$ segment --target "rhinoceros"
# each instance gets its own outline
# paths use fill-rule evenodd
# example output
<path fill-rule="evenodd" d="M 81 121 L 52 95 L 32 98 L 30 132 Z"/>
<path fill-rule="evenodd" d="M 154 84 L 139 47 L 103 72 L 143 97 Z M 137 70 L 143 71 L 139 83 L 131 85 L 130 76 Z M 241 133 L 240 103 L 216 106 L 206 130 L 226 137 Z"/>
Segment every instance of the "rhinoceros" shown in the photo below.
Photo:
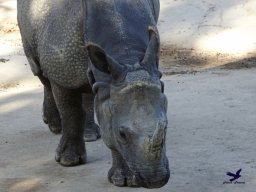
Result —
<path fill-rule="evenodd" d="M 86 109 L 90 108 L 93 99 L 96 114 L 103 140 L 112 153 L 112 167 L 107 174 L 110 182 L 117 186 L 140 186 L 148 188 L 154 188 L 161 187 L 168 182 L 170 174 L 168 160 L 166 153 L 167 109 L 167 99 L 164 93 L 164 84 L 160 81 L 161 73 L 158 69 L 160 40 L 157 25 L 160 5 L 158 0 L 60 0 L 56 1 L 50 0 L 18 0 L 18 21 L 25 53 L 29 62 L 33 74 L 38 76 L 44 86 L 44 116 L 51 129 L 62 129 L 62 135 L 56 151 L 55 160 L 64 166 L 71 166 L 86 163 L 86 151 L 83 136 L 85 131 L 96 130 L 85 123 L 88 115 L 91 122 L 93 118 L 93 109 L 86 113 Z M 82 96 L 87 93 L 87 97 Z"/>

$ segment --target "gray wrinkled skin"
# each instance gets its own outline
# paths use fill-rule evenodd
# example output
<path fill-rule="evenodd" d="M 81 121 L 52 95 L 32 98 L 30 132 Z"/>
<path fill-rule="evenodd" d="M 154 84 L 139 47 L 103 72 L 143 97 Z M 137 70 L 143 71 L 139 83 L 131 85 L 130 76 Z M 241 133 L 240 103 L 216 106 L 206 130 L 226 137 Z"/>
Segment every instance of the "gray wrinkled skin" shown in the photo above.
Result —
<path fill-rule="evenodd" d="M 102 137 L 107 146 L 111 149 L 113 162 L 108 174 L 109 181 L 117 186 L 140 186 L 148 188 L 154 188 L 161 187 L 167 183 L 170 175 L 168 161 L 166 156 L 165 141 L 167 122 L 167 100 L 163 92 L 163 84 L 160 80 L 161 74 L 158 70 L 159 54 L 159 37 L 156 25 L 159 14 L 159 0 L 75 0 L 71 1 L 65 0 L 52 1 L 48 0 L 18 0 L 18 20 L 25 52 L 30 64 L 33 73 L 39 77 L 45 87 L 44 112 L 44 119 L 52 131 L 62 130 L 62 136 L 56 152 L 56 161 L 65 166 L 71 166 L 86 163 L 86 152 L 83 140 L 84 128 L 91 127 L 88 123 L 93 123 L 92 90 L 95 94 L 95 109 L 98 121 L 100 125 Z M 91 128 L 96 132 L 97 128 Z M 90 135 L 90 131 L 86 132 Z"/>
<path fill-rule="evenodd" d="M 53 97 L 51 87 L 49 80 L 62 86 L 62 87 L 74 89 L 85 86 L 89 87 L 86 72 L 88 65 L 88 58 L 83 49 L 84 44 L 83 35 L 83 22 L 81 17 L 84 12 L 80 5 L 80 1 L 69 2 L 64 0 L 59 1 L 39 0 L 35 1 L 31 0 L 18 0 L 18 21 L 21 33 L 25 53 L 27 57 L 33 73 L 38 76 L 45 86 L 44 96 L 43 119 L 53 133 L 59 133 L 62 131 L 60 118 Z M 86 130 L 85 133 L 85 141 L 93 141 L 100 137 L 98 126 L 94 123 L 93 114 L 93 110 L 85 110 L 84 112 L 88 117 L 85 121 L 84 126 Z M 90 95 L 85 109 L 93 108 L 93 99 Z M 92 95 L 90 88 L 85 91 Z M 83 97 L 87 97 L 85 94 Z"/>

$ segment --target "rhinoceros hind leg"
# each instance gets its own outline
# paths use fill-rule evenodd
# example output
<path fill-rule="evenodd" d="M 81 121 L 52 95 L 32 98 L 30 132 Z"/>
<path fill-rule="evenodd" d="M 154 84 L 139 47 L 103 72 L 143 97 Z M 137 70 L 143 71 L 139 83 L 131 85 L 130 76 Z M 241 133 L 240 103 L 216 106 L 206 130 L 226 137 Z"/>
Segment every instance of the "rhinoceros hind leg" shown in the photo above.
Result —
<path fill-rule="evenodd" d="M 85 113 L 85 117 L 84 130 L 84 139 L 86 142 L 90 142 L 95 141 L 101 137 L 100 133 L 100 129 L 98 125 L 95 123 L 94 116 L 94 95 L 92 94 L 83 94 L 83 109 Z"/>
<path fill-rule="evenodd" d="M 117 151 L 111 150 L 112 154 L 113 161 L 112 166 L 108 173 L 108 178 L 109 182 L 110 182 L 116 186 L 123 187 L 123 186 L 134 187 L 139 187 L 139 186 L 136 181 L 136 177 L 135 176 L 128 167 L 126 163 L 121 156 Z"/>
<path fill-rule="evenodd" d="M 51 132 L 55 134 L 60 134 L 62 130 L 61 125 L 61 121 L 59 113 L 55 102 L 54 99 L 51 88 L 50 86 L 44 85 L 44 94 L 43 111 L 43 120 L 45 124 L 48 124 L 48 126 Z"/>

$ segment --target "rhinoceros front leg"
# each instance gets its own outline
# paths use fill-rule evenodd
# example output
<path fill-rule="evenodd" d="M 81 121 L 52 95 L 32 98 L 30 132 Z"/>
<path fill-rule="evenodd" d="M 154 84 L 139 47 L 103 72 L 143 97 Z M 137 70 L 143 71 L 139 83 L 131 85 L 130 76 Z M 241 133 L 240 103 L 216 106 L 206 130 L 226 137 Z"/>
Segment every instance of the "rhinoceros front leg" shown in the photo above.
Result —
<path fill-rule="evenodd" d="M 100 132 L 99 126 L 95 123 L 94 118 L 94 95 L 92 94 L 83 94 L 83 109 L 85 113 L 85 117 L 84 130 L 84 138 L 86 142 L 96 141 L 97 139 L 101 137 Z"/>
<path fill-rule="evenodd" d="M 82 94 L 77 90 L 73 90 L 64 88 L 56 84 L 51 82 L 52 91 L 54 96 L 55 101 L 61 118 L 62 124 L 62 136 L 60 142 L 56 151 L 56 155 L 55 160 L 64 166 L 74 166 L 80 164 L 86 163 L 86 151 L 83 136 L 84 132 L 83 127 L 84 119 L 82 105 Z"/>
<path fill-rule="evenodd" d="M 114 151 L 116 150 L 111 150 L 112 154 L 112 168 L 109 170 L 108 175 L 108 180 L 115 185 L 120 187 L 125 186 L 134 187 L 138 187 L 138 184 L 136 183 L 136 179 L 134 175 L 128 167 L 125 161 L 119 153 L 120 152 Z"/>

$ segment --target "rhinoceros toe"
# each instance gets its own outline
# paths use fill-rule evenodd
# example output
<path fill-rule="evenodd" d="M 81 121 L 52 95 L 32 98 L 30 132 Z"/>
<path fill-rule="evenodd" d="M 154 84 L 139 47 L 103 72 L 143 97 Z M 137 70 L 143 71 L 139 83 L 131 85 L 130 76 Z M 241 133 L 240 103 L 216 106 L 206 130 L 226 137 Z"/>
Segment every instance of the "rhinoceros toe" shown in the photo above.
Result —
<path fill-rule="evenodd" d="M 45 124 L 48 124 L 48 126 L 51 132 L 55 134 L 60 134 L 62 132 L 61 121 L 59 117 L 55 118 L 56 119 L 52 118 L 48 118 L 44 115 L 43 114 L 42 118 Z"/>
<path fill-rule="evenodd" d="M 129 170 L 125 169 L 117 168 L 112 167 L 109 171 L 108 174 L 108 178 L 109 182 L 110 182 L 116 186 L 122 187 L 126 186 L 131 187 L 139 187 L 139 185 L 137 184 L 135 175 Z"/>
<path fill-rule="evenodd" d="M 86 163 L 86 152 L 85 148 L 84 143 L 80 144 L 73 144 L 66 142 L 68 143 L 60 143 L 59 146 L 56 151 L 55 160 L 63 166 L 74 166 Z"/>
<path fill-rule="evenodd" d="M 101 137 L 99 126 L 95 123 L 87 123 L 85 124 L 84 133 L 84 138 L 85 142 L 90 142 L 95 141 Z"/>
<path fill-rule="evenodd" d="M 63 166 L 67 167 L 72 166 L 74 166 L 86 163 L 86 155 L 82 155 L 80 156 L 78 155 L 74 156 L 62 155 L 56 154 L 55 159 L 58 162 Z"/>

